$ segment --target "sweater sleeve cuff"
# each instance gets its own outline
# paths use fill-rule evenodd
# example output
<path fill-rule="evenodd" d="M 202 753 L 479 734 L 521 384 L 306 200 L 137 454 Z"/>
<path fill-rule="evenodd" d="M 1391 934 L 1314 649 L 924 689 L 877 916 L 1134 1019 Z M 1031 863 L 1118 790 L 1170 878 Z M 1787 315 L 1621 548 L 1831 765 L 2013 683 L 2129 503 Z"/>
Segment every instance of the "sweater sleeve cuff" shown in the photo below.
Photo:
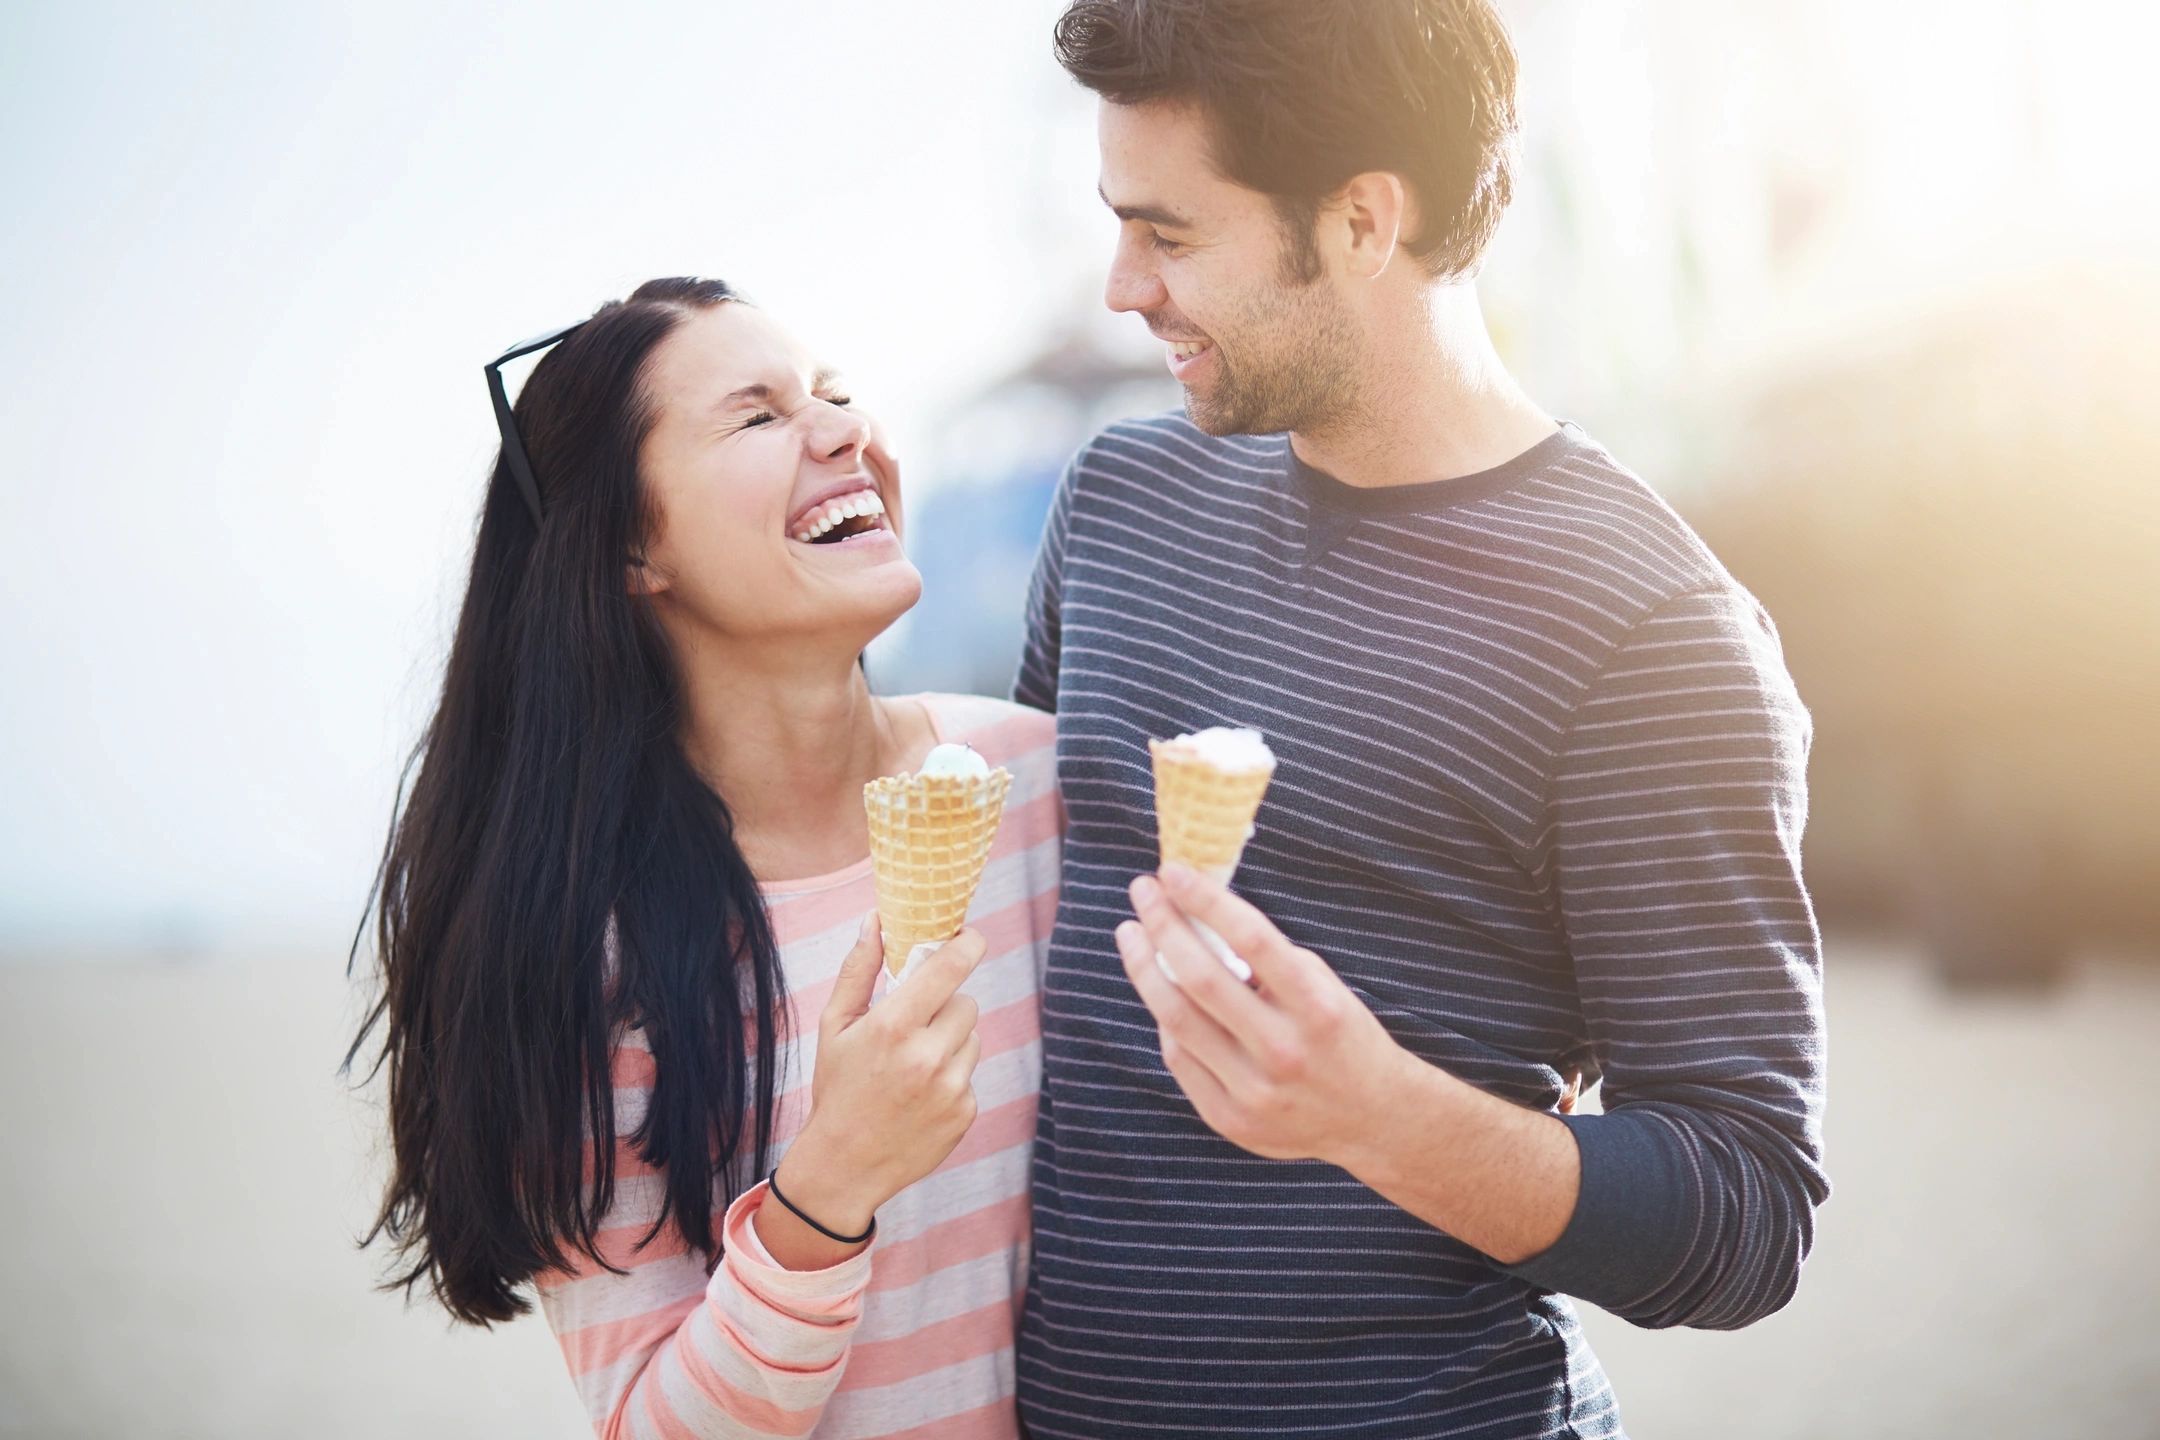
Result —
<path fill-rule="evenodd" d="M 770 1190 L 763 1182 L 740 1195 L 730 1207 L 723 1222 L 724 1264 L 744 1288 L 768 1304 L 800 1319 L 824 1323 L 855 1318 L 870 1277 L 872 1249 L 868 1248 L 824 1270 L 792 1271 L 776 1263 L 756 1234 L 752 1220 Z"/>
<path fill-rule="evenodd" d="M 1651 1115 L 1621 1111 L 1603 1114 L 1557 1116 L 1575 1139 L 1580 1158 L 1580 1184 L 1575 1209 L 1560 1238 L 1546 1251 L 1505 1269 L 1540 1288 L 1566 1294 L 1606 1308 L 1629 1308 L 1656 1294 L 1679 1274 L 1690 1247 L 1699 1206 L 1670 1132 Z"/>

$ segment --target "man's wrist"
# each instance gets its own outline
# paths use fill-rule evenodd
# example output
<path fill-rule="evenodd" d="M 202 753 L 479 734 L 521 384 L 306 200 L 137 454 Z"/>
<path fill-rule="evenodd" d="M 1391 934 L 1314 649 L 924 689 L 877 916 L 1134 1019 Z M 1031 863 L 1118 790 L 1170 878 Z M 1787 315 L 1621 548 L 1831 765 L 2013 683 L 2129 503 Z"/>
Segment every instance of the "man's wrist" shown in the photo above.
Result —
<path fill-rule="evenodd" d="M 1403 1051 L 1381 1078 L 1383 1096 L 1336 1163 L 1381 1196 L 1508 1266 L 1543 1252 L 1565 1232 L 1579 1197 L 1580 1166 L 1572 1133 L 1557 1117 L 1519 1106 Z"/>
<path fill-rule="evenodd" d="M 1420 1128 L 1401 1123 L 1407 1113 L 1431 1119 L 1436 1108 L 1450 1102 L 1449 1088 L 1463 1083 L 1391 1040 L 1386 1054 L 1375 1067 L 1357 1123 L 1344 1128 L 1342 1142 L 1334 1155 L 1324 1157 L 1374 1190 L 1386 1191 L 1402 1181 L 1405 1170 L 1404 1147 L 1414 1145 Z"/>

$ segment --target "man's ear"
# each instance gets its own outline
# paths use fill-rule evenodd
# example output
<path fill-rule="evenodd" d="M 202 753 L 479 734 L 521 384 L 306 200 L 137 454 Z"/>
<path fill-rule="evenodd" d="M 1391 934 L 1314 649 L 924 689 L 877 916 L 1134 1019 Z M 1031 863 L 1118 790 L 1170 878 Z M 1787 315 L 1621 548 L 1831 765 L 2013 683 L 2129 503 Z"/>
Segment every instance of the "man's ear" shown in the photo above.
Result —
<path fill-rule="evenodd" d="M 1352 274 L 1367 279 L 1379 277 L 1395 257 L 1412 224 L 1412 202 L 1402 178 L 1390 171 L 1363 172 L 1347 182 L 1324 210 L 1325 222 L 1335 225 L 1345 262 Z"/>
<path fill-rule="evenodd" d="M 669 589 L 669 577 L 646 556 L 632 556 L 626 561 L 625 572 L 626 592 L 633 595 L 655 596 Z"/>

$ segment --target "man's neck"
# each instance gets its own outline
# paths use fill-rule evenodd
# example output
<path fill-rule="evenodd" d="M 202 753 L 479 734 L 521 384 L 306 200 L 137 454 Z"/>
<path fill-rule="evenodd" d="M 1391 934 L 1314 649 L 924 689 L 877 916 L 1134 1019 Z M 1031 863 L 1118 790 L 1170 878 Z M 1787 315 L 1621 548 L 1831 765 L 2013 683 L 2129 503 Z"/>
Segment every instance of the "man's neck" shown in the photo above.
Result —
<path fill-rule="evenodd" d="M 1553 433 L 1557 423 L 1529 399 L 1504 366 L 1493 346 L 1472 286 L 1465 283 L 1430 287 L 1419 293 L 1420 303 L 1386 305 L 1376 314 L 1360 402 L 1342 420 L 1291 434 L 1298 458 L 1347 485 L 1370 488 L 1457 478 L 1488 470 L 1516 457 Z"/>

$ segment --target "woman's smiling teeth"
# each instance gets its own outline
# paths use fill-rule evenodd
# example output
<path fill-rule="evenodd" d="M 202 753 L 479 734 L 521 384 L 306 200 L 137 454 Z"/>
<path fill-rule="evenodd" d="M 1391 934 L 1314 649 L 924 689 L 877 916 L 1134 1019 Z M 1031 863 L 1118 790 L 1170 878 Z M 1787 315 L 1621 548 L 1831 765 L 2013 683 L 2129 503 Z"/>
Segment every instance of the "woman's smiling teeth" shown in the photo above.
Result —
<path fill-rule="evenodd" d="M 836 498 L 800 522 L 791 538 L 802 543 L 832 543 L 869 530 L 884 529 L 885 508 L 877 492 L 866 490 Z"/>

